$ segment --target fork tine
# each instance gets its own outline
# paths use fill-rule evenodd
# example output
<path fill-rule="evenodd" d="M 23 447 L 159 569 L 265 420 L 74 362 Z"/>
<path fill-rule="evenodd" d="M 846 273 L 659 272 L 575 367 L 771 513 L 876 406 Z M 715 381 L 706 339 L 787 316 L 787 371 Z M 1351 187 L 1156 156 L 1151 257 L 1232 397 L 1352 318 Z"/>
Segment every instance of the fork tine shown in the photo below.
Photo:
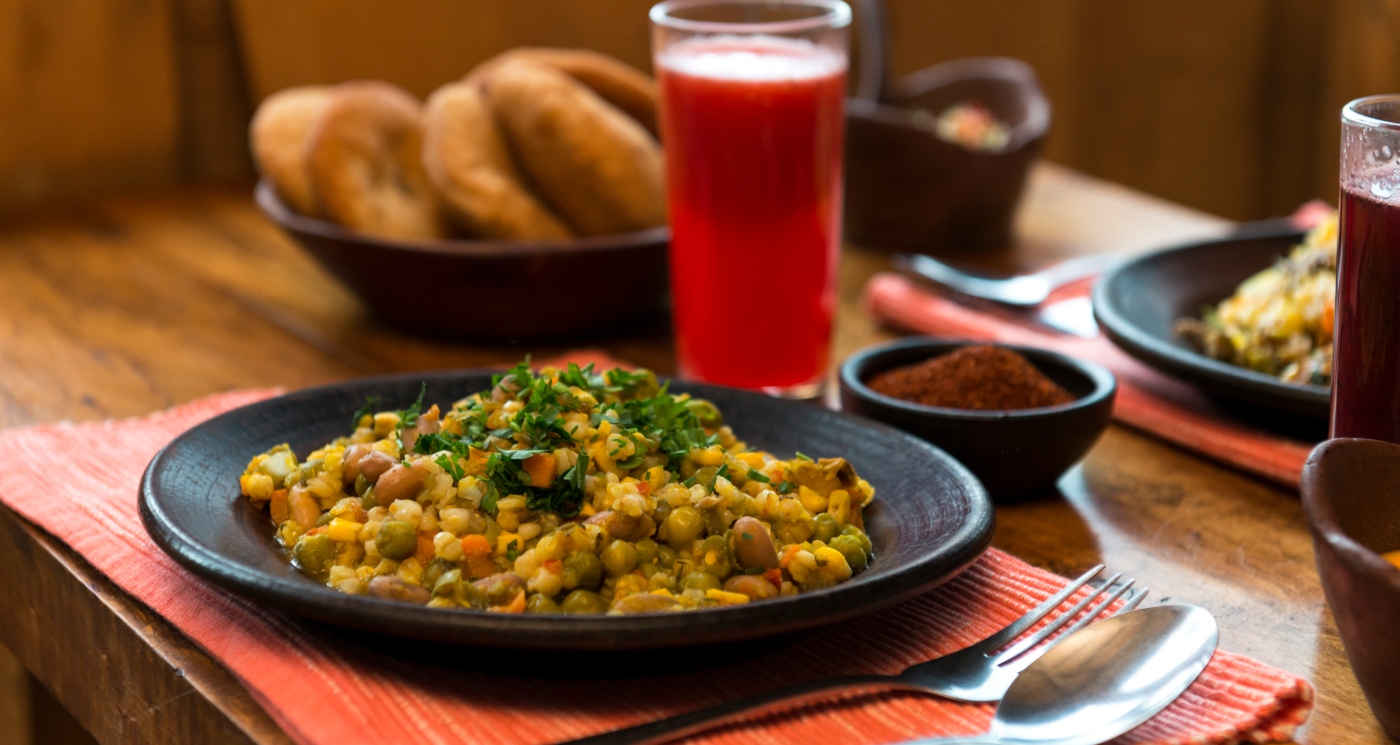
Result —
<path fill-rule="evenodd" d="M 1002 668 L 1019 672 L 1027 667 L 1051 648 L 1071 635 L 1095 621 L 1100 614 L 1132 587 L 1135 583 L 1135 579 L 1129 579 L 1116 591 L 1098 603 L 1076 622 L 1069 626 L 1059 635 L 1043 648 L 1025 653 L 1020 654 L 1020 658 L 1008 657 L 1008 662 Z M 1111 586 L 1111 583 L 1104 588 L 1106 589 Z"/>
<path fill-rule="evenodd" d="M 1023 616 L 989 637 L 978 645 L 993 650 L 1009 643 L 1059 606 L 1077 590 L 1105 569 L 1105 565 L 1101 564 L 1094 567 L 1073 581 L 1062 590 L 1029 611 Z"/>
<path fill-rule="evenodd" d="M 1085 608 L 1121 578 L 1121 572 L 1108 579 L 1102 587 L 1095 589 L 1073 606 L 1057 617 L 1032 635 L 1000 653 L 996 656 L 998 664 L 1009 661 L 1029 650 L 1067 624 Z"/>
<path fill-rule="evenodd" d="M 1151 590 L 1148 588 L 1140 588 L 1123 606 L 1110 617 L 1116 616 L 1137 609 Z"/>

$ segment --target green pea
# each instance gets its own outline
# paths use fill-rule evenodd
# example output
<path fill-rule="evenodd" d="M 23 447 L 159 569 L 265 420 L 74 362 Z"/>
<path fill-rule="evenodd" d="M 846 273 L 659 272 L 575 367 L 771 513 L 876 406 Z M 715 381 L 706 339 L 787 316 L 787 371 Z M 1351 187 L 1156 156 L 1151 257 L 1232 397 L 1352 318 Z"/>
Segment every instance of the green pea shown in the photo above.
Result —
<path fill-rule="evenodd" d="M 363 497 L 372 486 L 366 477 L 362 474 L 358 474 L 355 479 L 354 484 L 354 491 L 357 496 Z"/>
<path fill-rule="evenodd" d="M 441 558 L 433 558 L 424 569 L 420 582 L 420 585 L 424 587 L 433 587 L 438 579 L 443 575 L 448 572 L 456 569 L 455 565 Z"/>
<path fill-rule="evenodd" d="M 498 522 L 492 517 L 486 517 L 486 528 L 484 534 L 488 544 L 493 547 L 497 545 L 497 539 L 502 531 Z"/>
<path fill-rule="evenodd" d="M 731 573 L 732 564 L 728 542 L 722 535 L 712 535 L 704 539 L 697 554 L 696 561 L 701 570 L 721 579 Z"/>
<path fill-rule="evenodd" d="M 839 534 L 840 527 L 834 517 L 828 513 L 820 513 L 816 518 L 816 528 L 810 540 L 818 540 L 829 544 L 834 537 Z"/>
<path fill-rule="evenodd" d="M 678 551 L 690 548 L 691 544 L 702 535 L 705 527 L 704 517 L 693 507 L 686 505 L 675 509 L 668 516 L 664 524 L 667 532 L 666 540 L 670 547 Z"/>
<path fill-rule="evenodd" d="M 868 558 L 873 558 L 873 546 L 869 537 L 862 531 L 854 525 L 849 525 L 841 530 L 841 535 L 851 536 L 857 539 Z"/>
<path fill-rule="evenodd" d="M 576 587 L 593 590 L 598 588 L 602 580 L 602 564 L 596 555 L 588 551 L 576 551 L 568 554 L 563 561 L 564 574 L 563 579 L 564 588 L 571 588 Z"/>
<path fill-rule="evenodd" d="M 335 546 L 328 536 L 321 534 L 319 535 L 303 535 L 293 547 L 293 557 L 297 566 L 304 574 L 322 583 L 326 582 L 329 577 L 329 572 L 335 557 Z"/>
<path fill-rule="evenodd" d="M 334 517 L 332 513 L 328 511 L 329 512 L 322 513 L 318 518 L 316 522 L 316 527 L 320 527 L 328 524 Z"/>
<path fill-rule="evenodd" d="M 632 572 L 638 564 L 639 554 L 638 550 L 630 544 L 621 540 L 614 540 L 605 548 L 600 557 L 601 562 L 610 577 L 618 577 Z"/>
<path fill-rule="evenodd" d="M 713 492 L 713 485 L 718 474 L 718 467 L 714 466 L 705 466 L 698 469 L 694 477 L 697 484 L 701 485 Z"/>
<path fill-rule="evenodd" d="M 410 524 L 400 521 L 388 521 L 382 524 L 376 538 L 376 547 L 381 555 L 390 559 L 400 561 L 412 556 L 417 546 L 417 535 L 415 529 Z"/>
<path fill-rule="evenodd" d="M 668 546 L 660 546 L 658 550 L 657 563 L 661 568 L 668 569 L 674 566 L 679 556 L 678 552 Z"/>
<path fill-rule="evenodd" d="M 695 589 L 704 592 L 711 589 L 720 589 L 722 585 L 720 578 L 711 573 L 704 571 L 694 571 L 685 575 L 681 580 L 680 587 L 682 591 Z"/>
<path fill-rule="evenodd" d="M 360 505 L 362 509 L 368 511 L 378 506 L 378 502 L 372 486 L 360 497 Z"/>
<path fill-rule="evenodd" d="M 853 572 L 860 572 L 867 568 L 869 559 L 857 538 L 849 535 L 841 535 L 832 539 L 829 545 L 843 555 Z"/>
<path fill-rule="evenodd" d="M 710 429 L 716 429 L 723 425 L 723 418 L 717 407 L 712 403 L 703 399 L 692 399 L 686 402 L 687 410 L 696 417 L 701 426 Z"/>
<path fill-rule="evenodd" d="M 525 612 L 535 614 L 557 614 L 562 612 L 561 606 L 552 598 L 540 593 L 534 593 L 527 597 Z"/>
<path fill-rule="evenodd" d="M 637 563 L 641 565 L 652 564 L 658 559 L 659 546 L 654 540 L 647 538 L 633 544 L 637 552 Z"/>
<path fill-rule="evenodd" d="M 601 596 L 594 592 L 582 589 L 578 589 L 569 593 L 560 605 L 561 611 L 566 614 L 601 614 L 607 611 L 608 605 Z"/>
<path fill-rule="evenodd" d="M 653 521 L 658 525 L 662 525 L 673 509 L 669 503 L 663 501 L 659 502 L 652 515 Z"/>
<path fill-rule="evenodd" d="M 433 584 L 432 595 L 437 596 L 453 597 L 459 591 L 462 584 L 462 578 L 460 569 L 455 569 L 442 573 Z M 425 585 L 429 583 L 424 582 Z"/>

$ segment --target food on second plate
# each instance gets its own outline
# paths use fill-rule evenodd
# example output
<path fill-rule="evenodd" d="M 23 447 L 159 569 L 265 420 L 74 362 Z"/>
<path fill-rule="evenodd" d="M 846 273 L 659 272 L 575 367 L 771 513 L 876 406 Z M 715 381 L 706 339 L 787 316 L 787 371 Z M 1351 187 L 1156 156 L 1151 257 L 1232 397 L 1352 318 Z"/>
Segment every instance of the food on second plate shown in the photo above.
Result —
<path fill-rule="evenodd" d="M 868 387 L 881 394 L 927 406 L 975 410 L 1017 410 L 1055 406 L 1074 402 L 1074 396 L 1039 370 L 1022 355 L 1010 349 L 991 345 L 977 345 L 965 347 L 927 360 L 878 373 L 867 382 Z"/>
<path fill-rule="evenodd" d="M 432 181 L 438 187 L 451 214 L 468 233 L 491 238 L 532 239 L 564 238 L 573 234 L 524 185 L 495 122 L 494 116 L 478 86 L 458 83 L 445 86 L 433 93 L 425 106 L 423 162 Z"/>
<path fill-rule="evenodd" d="M 356 81 L 337 85 L 313 129 L 307 152 L 310 182 L 324 215 L 346 226 L 370 234 L 407 239 L 429 239 L 445 236 L 445 221 L 437 195 L 423 167 L 421 107 L 416 98 L 396 86 L 376 81 Z"/>
<path fill-rule="evenodd" d="M 312 128 L 331 99 L 331 88 L 326 86 L 304 86 L 281 91 L 269 97 L 258 110 L 250 125 L 250 143 L 256 160 L 264 172 L 277 186 L 279 192 L 289 205 L 303 214 L 315 215 L 321 213 L 311 186 L 306 154 Z"/>
<path fill-rule="evenodd" d="M 485 76 L 481 84 L 522 163 L 542 193 L 581 234 L 594 235 L 638 230 L 664 223 L 665 215 L 661 147 L 642 126 L 565 73 L 547 65 L 527 59 L 513 59 L 499 65 Z"/>
<path fill-rule="evenodd" d="M 1335 212 L 1312 229 L 1288 256 L 1243 282 L 1232 296 L 1205 311 L 1202 317 L 1177 320 L 1175 332 L 1208 357 L 1279 377 L 1286 382 L 1300 384 L 1331 385 L 1337 256 L 1337 217 Z"/>
<path fill-rule="evenodd" d="M 480 65 L 468 76 L 467 81 L 478 81 L 496 67 L 510 60 L 523 58 L 546 64 L 567 74 L 641 124 L 653 135 L 657 134 L 656 113 L 657 100 L 654 81 L 643 73 L 610 57 L 591 50 L 536 47 L 522 47 L 507 51 Z"/>
<path fill-rule="evenodd" d="M 362 232 L 393 238 L 461 237 L 508 240 L 552 239 L 647 229 L 666 223 L 660 149 L 655 137 L 656 103 L 652 79 L 616 60 L 589 50 L 521 48 L 500 54 L 434 94 L 424 111 L 410 94 L 386 83 L 352 82 L 329 88 L 305 86 L 276 94 L 262 103 L 250 131 L 251 147 L 260 172 L 289 206 L 303 214 L 330 219 Z"/>
<path fill-rule="evenodd" d="M 865 569 L 874 556 L 862 516 L 875 491 L 842 457 L 814 459 L 799 453 L 789 460 L 750 448 L 735 435 L 712 403 L 667 391 L 647 370 L 544 369 L 535 375 L 525 363 L 495 378 L 491 388 L 458 401 L 446 413 L 417 401 L 404 411 L 373 411 L 373 401 L 352 416 L 350 433 L 299 459 L 285 444 L 254 457 L 239 482 L 244 495 L 270 511 L 276 537 L 300 572 L 339 591 L 443 608 L 463 608 L 511 613 L 624 614 L 687 610 L 743 604 L 827 588 L 847 581 Z"/>

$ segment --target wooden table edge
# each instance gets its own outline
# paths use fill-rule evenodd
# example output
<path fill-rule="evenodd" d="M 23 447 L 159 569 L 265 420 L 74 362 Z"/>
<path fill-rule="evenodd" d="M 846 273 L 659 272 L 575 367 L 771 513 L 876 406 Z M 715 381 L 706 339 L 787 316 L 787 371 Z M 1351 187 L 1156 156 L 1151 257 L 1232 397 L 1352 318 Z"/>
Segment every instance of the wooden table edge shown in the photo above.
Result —
<path fill-rule="evenodd" d="M 125 592 L 69 547 L 5 506 L 0 504 L 0 532 L 9 540 L 0 540 L 0 562 L 12 572 L 22 564 L 25 570 L 48 574 L 55 582 L 31 583 L 51 596 L 75 592 L 89 602 L 63 605 L 81 616 L 77 618 L 43 618 L 39 599 L 17 589 L 17 583 L 0 579 L 8 604 L 0 608 L 0 639 L 99 742 L 247 742 L 262 745 L 281 745 L 293 742 L 235 677 L 157 613 Z M 105 663 L 110 659 L 140 662 L 142 648 L 151 655 L 141 670 L 125 666 L 113 671 L 126 679 L 119 681 L 123 693 L 148 705 L 146 712 L 130 712 L 127 698 L 117 696 L 110 686 L 82 679 L 81 670 L 62 664 L 62 660 L 54 638 L 40 632 L 58 624 L 79 625 L 91 632 L 91 651 Z M 181 704 L 172 716 L 158 716 L 162 707 L 170 715 L 170 704 L 181 699 L 196 699 Z M 28 611 L 35 618 L 33 624 L 15 616 Z M 198 710 L 207 707 L 221 715 L 213 718 Z M 126 644 L 141 645 L 133 650 L 118 649 Z M 208 728 L 227 721 L 229 728 Z M 104 608 L 109 617 L 99 617 Z"/>

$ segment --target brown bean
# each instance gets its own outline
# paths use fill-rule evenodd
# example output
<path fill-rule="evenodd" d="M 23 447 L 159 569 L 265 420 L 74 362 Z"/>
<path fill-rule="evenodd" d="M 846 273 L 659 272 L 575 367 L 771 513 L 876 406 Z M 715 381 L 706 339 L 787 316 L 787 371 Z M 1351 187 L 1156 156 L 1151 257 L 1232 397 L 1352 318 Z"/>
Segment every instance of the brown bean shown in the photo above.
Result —
<path fill-rule="evenodd" d="M 426 469 L 416 464 L 411 467 L 400 464 L 396 464 L 380 476 L 375 486 L 375 497 L 380 506 L 387 507 L 397 500 L 412 500 L 421 488 L 428 473 Z"/>
<path fill-rule="evenodd" d="M 427 589 L 409 583 L 395 576 L 382 575 L 374 578 L 369 582 L 367 588 L 370 595 L 389 600 L 419 604 L 425 604 L 430 600 L 431 596 Z"/>
<path fill-rule="evenodd" d="M 678 602 L 675 598 L 647 593 L 639 593 L 620 598 L 613 603 L 609 610 L 624 614 L 663 612 L 678 607 Z"/>
<path fill-rule="evenodd" d="M 361 473 L 361 462 L 371 451 L 368 447 L 362 444 L 355 444 L 346 449 L 343 456 L 343 483 L 348 486 L 354 484 L 355 480 Z"/>
<path fill-rule="evenodd" d="M 726 591 L 743 594 L 754 600 L 760 600 L 775 597 L 779 594 L 779 590 L 768 580 L 762 576 L 736 575 L 725 581 L 722 588 Z"/>
<path fill-rule="evenodd" d="M 305 530 L 310 530 L 315 527 L 321 513 L 319 504 L 314 496 L 301 485 L 292 488 L 288 496 L 288 505 L 291 519 L 298 523 Z"/>
<path fill-rule="evenodd" d="M 648 514 L 635 517 L 620 514 L 613 511 L 609 510 L 600 512 L 586 520 L 585 524 L 601 525 L 606 531 L 611 540 L 636 541 L 650 537 L 655 533 L 656 527 L 655 521 Z"/>
<path fill-rule="evenodd" d="M 738 519 L 733 526 L 733 551 L 736 561 L 745 569 L 770 569 L 778 567 L 778 556 L 772 540 L 763 522 L 753 517 L 746 516 Z"/>
<path fill-rule="evenodd" d="M 398 464 L 397 460 L 388 454 L 378 451 L 371 451 L 359 461 L 359 473 L 364 476 L 369 484 L 376 485 L 379 480 L 385 473 Z"/>
<path fill-rule="evenodd" d="M 439 412 L 438 406 L 435 404 L 417 417 L 413 426 L 403 429 L 400 435 L 404 453 L 412 452 L 419 436 L 423 434 L 436 433 L 440 431 Z"/>

